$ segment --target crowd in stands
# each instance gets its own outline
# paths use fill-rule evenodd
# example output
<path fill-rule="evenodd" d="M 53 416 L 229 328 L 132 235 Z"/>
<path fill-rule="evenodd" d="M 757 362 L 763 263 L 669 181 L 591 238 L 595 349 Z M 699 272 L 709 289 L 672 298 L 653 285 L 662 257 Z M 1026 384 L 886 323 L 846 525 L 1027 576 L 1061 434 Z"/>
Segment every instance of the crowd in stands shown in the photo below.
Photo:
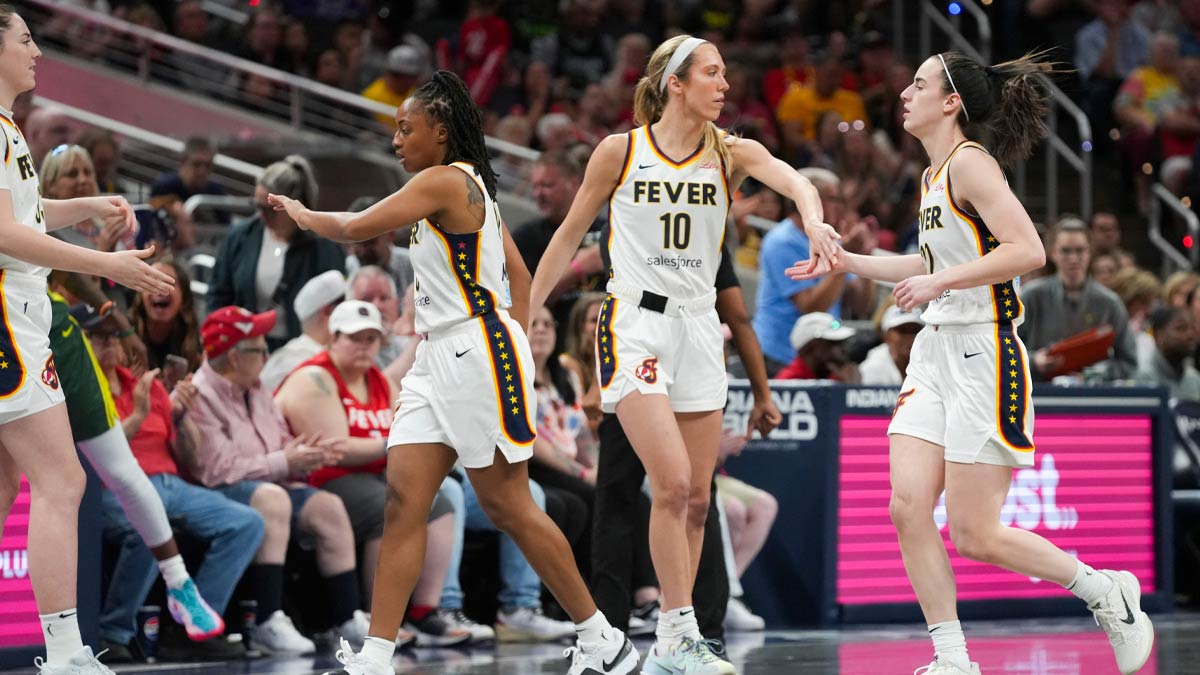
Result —
<path fill-rule="evenodd" d="M 218 249 L 206 298 L 194 298 L 184 260 L 196 239 L 180 203 L 193 195 L 225 192 L 212 178 L 216 139 L 188 139 L 178 171 L 155 180 L 150 192 L 161 211 L 134 235 L 83 222 L 61 233 L 66 239 L 104 250 L 160 244 L 159 268 L 176 278 L 172 294 L 131 296 L 108 284 L 114 317 L 95 317 L 84 326 L 110 383 L 137 460 L 207 553 L 196 579 L 207 597 L 228 604 L 241 575 L 256 607 L 249 645 L 268 651 L 305 653 L 333 635 L 364 636 L 382 527 L 386 438 L 396 393 L 421 341 L 413 327 L 413 275 L 405 237 L 383 236 L 345 248 L 311 235 L 266 203 L 270 192 L 313 203 L 320 189 L 308 160 L 293 154 L 267 166 L 254 189 L 255 213 L 232 223 Z M 632 91 L 654 44 L 681 27 L 718 44 L 729 66 L 722 127 L 762 143 L 813 181 L 847 251 L 913 253 L 924 152 L 901 128 L 899 95 L 915 72 L 886 37 L 891 13 L 877 0 L 849 2 L 570 0 L 559 2 L 255 2 L 244 25 L 215 19 L 199 0 L 80 2 L 135 23 L 395 107 L 436 68 L 452 68 L 466 79 L 492 136 L 542 152 L 528 173 L 496 160 L 501 189 L 531 195 L 540 217 L 509 226 L 526 265 L 533 271 L 579 188 L 591 148 L 607 135 L 632 128 Z M 1077 95 L 1098 130 L 1098 168 L 1120 167 L 1137 199 L 1098 210 L 1085 220 L 1066 213 L 1044 225 L 1048 267 L 1019 285 L 1027 317 L 1021 329 L 1037 380 L 1062 383 L 1139 383 L 1166 386 L 1175 397 L 1200 401 L 1200 276 L 1192 269 L 1161 279 L 1121 244 L 1142 222 L 1151 178 L 1188 195 L 1200 131 L 1200 1 L 1033 0 L 1027 11 L 1076 36 L 1068 52 L 1078 71 Z M 747 285 L 747 304 L 772 377 L 898 386 L 922 318 L 891 305 L 889 288 L 845 274 L 796 283 L 782 273 L 810 250 L 796 207 L 764 186 L 747 183 L 734 196 L 725 253 Z M 528 331 L 536 365 L 538 440 L 530 469 L 533 498 L 563 529 L 586 576 L 601 545 L 594 535 L 600 437 L 593 337 L 607 269 L 603 212 Z M 513 541 L 500 535 L 498 563 L 492 597 L 471 601 L 463 566 L 480 564 L 470 553 L 496 531 L 459 470 L 445 480 L 429 516 L 429 546 L 400 641 L 437 646 L 493 640 L 557 640 L 572 634 Z M 17 111 L 38 163 L 45 196 L 59 198 L 125 191 L 118 136 L 92 129 L 75 138 L 59 112 L 37 109 Z M 117 658 L 135 659 L 129 597 L 149 593 L 148 559 L 115 502 L 105 497 L 106 539 L 119 552 L 101 632 Z M 721 475 L 732 588 L 771 531 L 776 507 L 771 495 Z M 632 635 L 653 633 L 657 588 L 643 534 L 633 553 L 629 624 Z M 1110 358 L 1065 371 L 1053 345 L 1092 329 L 1114 333 Z M 271 81 L 190 83 L 242 105 L 270 96 Z M 316 604 L 284 607 L 285 567 L 306 560 Z M 725 617 L 729 629 L 763 628 L 734 591 Z M 245 520 L 240 537 L 257 531 L 257 548 L 235 538 L 228 525 Z M 362 195 L 346 208 L 359 211 L 385 195 Z M 745 442 L 730 434 L 721 457 L 737 454 Z M 173 54 L 176 78 L 190 56 Z M 642 494 L 636 512 L 649 516 L 649 497 Z M 745 374 L 731 356 L 730 376 Z"/>

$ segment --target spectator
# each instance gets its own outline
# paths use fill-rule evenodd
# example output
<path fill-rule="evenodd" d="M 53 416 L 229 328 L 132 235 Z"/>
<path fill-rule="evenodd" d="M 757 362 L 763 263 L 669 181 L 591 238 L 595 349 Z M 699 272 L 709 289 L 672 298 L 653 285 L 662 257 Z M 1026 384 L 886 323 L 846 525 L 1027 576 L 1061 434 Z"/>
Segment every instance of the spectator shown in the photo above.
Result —
<path fill-rule="evenodd" d="M 1031 360 L 1031 374 L 1035 379 L 1044 380 L 1061 365 L 1061 357 L 1049 355 L 1049 346 L 1086 330 L 1108 325 L 1114 332 L 1114 360 L 1109 365 L 1109 378 L 1116 379 L 1133 373 L 1137 364 L 1135 343 L 1130 327 L 1130 318 L 1120 298 L 1088 275 L 1091 252 L 1087 226 L 1078 218 L 1067 216 L 1052 227 L 1046 238 L 1046 248 L 1056 268 L 1056 273 L 1029 287 L 1023 294 L 1021 299 L 1026 309 L 1026 317 L 1019 329 L 1021 339 L 1033 356 Z"/>
<path fill-rule="evenodd" d="M 904 312 L 894 304 L 883 309 L 877 328 L 883 337 L 883 342 L 870 350 L 859 368 L 863 385 L 901 385 L 906 375 L 913 343 L 924 325 L 918 310 Z"/>
<path fill-rule="evenodd" d="M 600 17 L 599 7 L 589 0 L 566 0 L 561 9 L 561 16 L 557 31 L 531 40 L 530 48 L 532 59 L 548 64 L 556 74 L 565 77 L 572 92 L 572 98 L 577 98 L 589 83 L 602 81 L 613 65 L 614 47 L 610 37 L 598 29 Z"/>
<path fill-rule="evenodd" d="M 1119 262 L 1116 256 L 1111 253 L 1093 254 L 1090 270 L 1092 278 L 1103 286 L 1111 290 L 1114 285 L 1116 275 L 1119 269 Z"/>
<path fill-rule="evenodd" d="M 400 300 L 392 277 L 381 268 L 373 265 L 360 268 L 350 275 L 348 285 L 350 299 L 371 303 L 379 310 L 384 326 L 384 337 L 382 346 L 376 358 L 376 364 L 396 382 L 400 382 L 411 365 L 418 342 L 413 330 L 399 331 L 397 325 L 401 317 Z M 415 290 L 411 287 L 406 293 L 406 302 L 410 302 Z M 406 319 L 412 321 L 411 311 Z"/>
<path fill-rule="evenodd" d="M 390 107 L 397 107 L 410 96 L 425 74 L 426 66 L 419 50 L 409 44 L 402 44 L 392 48 L 388 53 L 383 74 L 361 92 L 364 97 L 384 104 Z M 394 112 L 387 114 L 376 114 L 374 118 L 390 130 L 395 126 Z"/>
<path fill-rule="evenodd" d="M 775 126 L 773 110 L 762 103 L 760 94 L 750 71 L 745 67 L 738 64 L 730 64 L 726 74 L 728 88 L 725 92 L 725 105 L 717 122 L 718 127 L 733 130 L 744 136 L 761 142 L 773 153 L 778 147 L 778 138 Z"/>
<path fill-rule="evenodd" d="M 263 516 L 267 532 L 249 571 L 249 584 L 257 604 L 257 616 L 249 637 L 250 645 L 268 652 L 311 653 L 316 647 L 298 632 L 281 608 L 285 557 L 292 530 L 316 539 L 316 557 L 329 609 L 328 616 L 335 630 L 348 640 L 363 642 L 370 624 L 360 609 L 358 582 L 355 575 L 356 553 L 351 525 L 342 502 L 334 495 L 294 481 L 324 466 L 335 465 L 343 454 L 329 443 L 313 443 L 310 437 L 294 437 L 258 377 L 267 356 L 265 337 L 276 320 L 273 310 L 255 315 L 242 308 L 230 306 L 213 311 L 201 328 L 207 360 L 193 378 L 199 397 L 188 415 L 201 435 L 190 470 L 193 479 L 235 501 L 251 506 Z"/>
<path fill-rule="evenodd" d="M 286 21 L 283 31 L 282 44 L 284 55 L 283 65 L 285 70 L 306 77 L 311 77 L 310 68 L 310 57 L 311 43 L 307 28 L 304 23 L 294 18 L 290 18 Z"/>
<path fill-rule="evenodd" d="M 336 270 L 329 270 L 310 279 L 300 290 L 293 303 L 294 312 L 301 323 L 302 333 L 272 353 L 264 366 L 260 379 L 266 389 L 274 392 L 288 375 L 302 363 L 316 356 L 326 349 L 331 340 L 328 324 L 331 313 L 345 297 L 347 283 L 344 275 Z"/>
<path fill-rule="evenodd" d="M 1141 367 L 1148 363 L 1152 357 L 1155 349 L 1154 339 L 1150 332 L 1149 318 L 1152 311 L 1159 306 L 1162 293 L 1162 284 L 1154 274 L 1135 267 L 1120 270 L 1115 278 L 1113 290 L 1122 301 L 1129 319 L 1129 331 L 1134 340 L 1137 366 Z"/>
<path fill-rule="evenodd" d="M 1127 169 L 1133 177 L 1138 191 L 1138 198 L 1141 209 L 1146 212 L 1149 198 L 1150 176 L 1147 170 L 1155 161 L 1160 151 L 1158 134 L 1168 100 L 1179 98 L 1179 82 L 1176 75 L 1179 58 L 1179 43 L 1175 35 L 1168 33 L 1155 34 L 1151 44 L 1148 64 L 1135 69 L 1122 83 L 1113 105 L 1114 115 L 1121 128 L 1121 145 L 1127 164 Z"/>
<path fill-rule="evenodd" d="M 318 468 L 309 475 L 309 483 L 340 498 L 349 517 L 356 549 L 360 551 L 363 597 L 370 597 L 374 586 L 387 497 L 387 440 L 397 388 L 373 362 L 384 333 L 378 309 L 362 301 L 347 301 L 339 304 L 328 318 L 329 347 L 307 361 L 285 378 L 275 395 L 275 402 L 294 433 L 337 442 L 343 452 L 338 463 Z M 417 631 L 417 645 L 444 646 L 463 643 L 471 636 L 467 631 L 449 626 L 436 612 L 453 543 L 455 518 L 451 501 L 444 497 L 434 500 L 428 523 L 426 562 L 409 613 L 408 629 Z"/>
<path fill-rule="evenodd" d="M 623 35 L 616 40 L 615 63 L 604 83 L 610 90 L 614 91 L 626 88 L 632 88 L 640 78 L 651 53 L 652 44 L 645 34 L 641 32 L 632 32 Z M 628 26 L 628 16 L 622 16 L 623 26 Z M 613 3 L 609 3 L 610 11 L 613 7 Z"/>
<path fill-rule="evenodd" d="M 181 263 L 173 259 L 166 259 L 156 262 L 152 266 L 173 277 L 174 283 L 171 293 L 163 295 L 138 294 L 135 298 L 129 312 L 135 332 L 146 346 L 148 356 L 147 369 L 166 368 L 168 355 L 182 356 L 188 363 L 187 372 L 192 373 L 199 369 L 203 358 L 198 316 L 189 276 Z"/>
<path fill-rule="evenodd" d="M 91 159 L 85 149 L 78 145 L 60 145 L 51 150 L 41 161 L 39 179 L 45 198 L 65 200 L 80 197 L 97 196 L 99 192 Z M 101 251 L 110 252 L 115 250 L 135 248 L 135 234 L 122 222 L 117 221 L 107 225 L 96 219 L 86 219 L 72 225 L 70 229 L 64 228 L 55 232 L 57 236 L 73 244 Z"/>
<path fill-rule="evenodd" d="M 96 320 L 81 324 L 93 346 L 97 360 L 106 377 L 130 447 L 137 462 L 149 478 L 174 527 L 206 544 L 206 553 L 194 579 L 217 616 L 223 615 L 238 583 L 264 536 L 263 520 L 251 507 L 232 501 L 214 491 L 181 480 L 176 457 L 191 458 L 199 441 L 198 431 L 186 415 L 195 398 L 195 389 L 189 382 L 179 384 L 172 395 L 155 376 L 157 370 L 149 370 L 139 378 L 120 364 L 126 359 L 120 341 L 115 338 L 115 323 L 95 314 Z M 136 614 L 159 574 L 155 559 L 126 516 L 115 494 L 107 489 L 102 493 L 104 537 L 120 546 L 100 619 L 100 634 L 112 649 L 127 656 L 136 632 Z"/>
<path fill-rule="evenodd" d="M 798 318 L 810 312 L 826 312 L 838 319 L 842 316 L 844 298 L 860 305 L 864 297 L 870 300 L 871 282 L 844 274 L 825 275 L 818 280 L 792 281 L 782 273 L 797 261 L 809 258 L 809 241 L 804 232 L 800 216 L 793 206 L 785 219 L 769 231 L 763 239 L 760 257 L 760 281 L 753 324 L 767 362 L 768 373 L 773 377 L 796 355 L 789 339 Z M 843 222 L 844 202 L 839 181 L 831 172 L 809 170 L 807 174 L 820 193 L 825 220 L 836 225 Z M 853 233 L 847 233 L 842 242 L 844 247 L 855 252 L 869 253 L 874 245 L 857 224 Z"/>
<path fill-rule="evenodd" d="M 274 349 L 301 333 L 300 321 L 294 310 L 295 297 L 306 281 L 327 270 L 344 271 L 345 259 L 341 246 L 300 229 L 287 213 L 273 209 L 267 202 L 268 193 L 280 194 L 312 204 L 318 203 L 317 187 L 311 166 L 302 156 L 291 155 L 267 166 L 257 181 L 254 196 L 257 208 L 255 215 L 233 224 L 218 250 L 210 284 L 208 300 L 210 306 L 236 305 L 255 312 L 272 309 L 283 319 L 274 326 L 267 340 Z"/>
<path fill-rule="evenodd" d="M 581 140 L 575 121 L 567 113 L 557 112 L 551 112 L 541 116 L 536 123 L 536 136 L 538 148 L 544 152 L 566 150 Z"/>
<path fill-rule="evenodd" d="M 467 16 L 459 31 L 457 60 L 459 68 L 474 100 L 481 108 L 485 107 L 500 82 L 503 64 L 512 42 L 508 21 L 496 14 L 501 4 L 499 0 L 469 0 L 467 4 Z"/>
<path fill-rule="evenodd" d="M 825 52 L 813 56 L 814 74 L 812 83 L 802 87 L 792 87 L 781 99 L 776 109 L 776 115 L 782 128 L 785 142 L 795 145 L 801 138 L 811 140 L 816 137 L 817 121 L 821 114 L 831 110 L 837 112 L 848 123 L 857 120 L 869 122 L 862 99 L 858 93 L 842 86 L 843 67 L 840 61 Z"/>
<path fill-rule="evenodd" d="M 535 271 L 547 246 L 569 210 L 582 181 L 584 166 L 568 152 L 553 151 L 542 154 L 535 163 L 532 171 L 533 197 L 541 214 L 540 218 L 521 225 L 513 230 L 513 239 L 527 267 L 531 272 Z M 550 295 L 549 303 L 557 303 L 560 299 L 567 303 L 573 302 L 577 292 L 599 288 L 605 276 L 605 269 L 600 252 L 600 231 L 605 221 L 598 215 L 570 264 L 571 274 L 566 274 Z M 555 315 L 564 317 L 570 306 L 555 306 Z"/>
<path fill-rule="evenodd" d="M 1168 306 L 1175 307 L 1186 307 L 1190 298 L 1200 283 L 1200 275 L 1190 271 L 1177 271 L 1170 275 L 1163 284 L 1162 302 Z"/>
<path fill-rule="evenodd" d="M 588 84 L 578 101 L 578 113 L 575 120 L 575 132 L 581 141 L 593 149 L 602 140 L 611 133 L 612 125 L 616 121 L 614 115 L 617 111 L 617 107 L 610 94 L 610 89 L 604 85 L 599 83 Z"/>
<path fill-rule="evenodd" d="M 1088 222 L 1088 227 L 1091 244 L 1091 253 L 1093 257 L 1100 255 L 1113 253 L 1119 250 L 1121 245 L 1121 228 L 1120 223 L 1115 213 L 1105 210 L 1094 211 Z"/>
<path fill-rule="evenodd" d="M 530 175 L 531 166 L 526 159 L 510 153 L 502 153 L 498 160 L 492 162 L 497 176 L 498 189 L 520 195 L 529 195 L 531 191 Z M 524 115 L 510 114 L 498 120 L 494 132 L 495 137 L 503 141 L 522 147 L 532 146 L 533 134 L 533 126 L 528 117 Z"/>
<path fill-rule="evenodd" d="M 214 163 L 215 151 L 209 141 L 202 137 L 193 137 L 185 141 L 180 167 L 177 173 L 165 174 L 156 179 L 151 188 L 151 197 L 174 196 L 179 202 L 185 202 L 191 197 L 198 194 L 222 195 L 226 192 L 220 185 L 211 180 Z"/>
<path fill-rule="evenodd" d="M 825 312 L 810 312 L 797 319 L 791 332 L 790 341 L 796 355 L 792 361 L 775 375 L 777 379 L 821 380 L 828 379 L 853 384 L 861 380 L 857 364 L 846 357 L 845 342 L 857 333 L 853 328 L 843 325 L 840 320 Z"/>
<path fill-rule="evenodd" d="M 363 266 L 375 266 L 387 271 L 391 276 L 398 295 L 402 296 L 415 279 L 408 249 L 394 244 L 393 234 L 389 232 L 367 240 L 349 245 L 350 253 L 346 258 L 345 267 L 347 274 L 352 275 Z M 364 210 L 376 202 L 376 197 L 361 197 L 352 203 L 349 210 L 355 212 Z"/>
<path fill-rule="evenodd" d="M 1160 180 L 1177 195 L 1183 195 L 1190 175 L 1193 169 L 1193 157 L 1200 143 L 1200 67 L 1200 55 L 1183 58 L 1177 69 L 1180 87 L 1171 95 L 1164 96 L 1159 133 L 1163 160 L 1159 170 Z"/>
<path fill-rule="evenodd" d="M 172 24 L 172 31 L 176 37 L 201 45 L 208 45 L 210 39 L 208 13 L 204 8 L 202 0 L 181 0 L 175 5 Z"/>
<path fill-rule="evenodd" d="M 567 365 L 575 372 L 580 381 L 583 394 L 582 404 L 589 417 L 588 426 L 592 434 L 596 434 L 600 412 L 600 391 L 596 380 L 597 370 L 595 355 L 596 337 L 599 312 L 606 295 L 599 292 L 587 292 L 582 294 L 571 308 L 566 325 L 564 348 L 564 355 L 570 359 Z"/>
<path fill-rule="evenodd" d="M 1147 62 L 1151 34 L 1140 24 L 1130 18 L 1129 3 L 1124 0 L 1098 0 L 1095 7 L 1097 17 L 1079 30 L 1075 38 L 1075 64 L 1083 81 L 1084 108 L 1096 129 L 1107 130 L 1113 127 L 1112 102 L 1122 81 L 1136 69 Z M 1106 133 L 1099 133 L 1098 137 L 1106 137 Z"/>
<path fill-rule="evenodd" d="M 72 129 L 70 119 L 63 113 L 53 107 L 35 107 L 28 115 L 23 126 L 23 134 L 29 149 L 30 154 L 35 162 L 41 162 L 48 152 L 52 149 L 69 143 L 72 135 Z"/>
<path fill-rule="evenodd" d="M 243 33 L 244 41 L 235 52 L 235 56 L 272 68 L 287 69 L 286 55 L 283 44 L 283 18 L 278 10 L 267 4 L 259 4 L 253 10 Z"/>
<path fill-rule="evenodd" d="M 776 110 L 786 94 L 793 89 L 802 87 L 809 78 L 810 66 L 808 62 L 810 51 L 809 39 L 794 24 L 781 28 L 781 37 L 779 41 L 779 52 L 780 66 L 767 71 L 764 80 L 764 99 L 769 109 Z"/>
<path fill-rule="evenodd" d="M 1184 57 L 1200 57 L 1200 0 L 1180 0 L 1178 4 L 1179 15 L 1183 25 L 1179 29 L 1181 52 Z"/>
<path fill-rule="evenodd" d="M 1197 340 L 1195 319 L 1188 307 L 1165 306 L 1157 308 L 1151 315 L 1150 324 L 1154 334 L 1155 350 L 1150 360 L 1139 368 L 1138 379 L 1151 386 L 1162 386 L 1167 388 L 1171 398 L 1194 401 L 1200 401 L 1200 374 L 1191 363 L 1191 358 L 1197 349 Z"/>
<path fill-rule="evenodd" d="M 78 138 L 78 145 L 86 150 L 92 161 L 96 182 L 101 193 L 118 194 L 133 194 L 135 189 L 117 175 L 118 166 L 121 160 L 120 146 L 114 134 L 106 129 L 93 127 L 84 131 Z"/>

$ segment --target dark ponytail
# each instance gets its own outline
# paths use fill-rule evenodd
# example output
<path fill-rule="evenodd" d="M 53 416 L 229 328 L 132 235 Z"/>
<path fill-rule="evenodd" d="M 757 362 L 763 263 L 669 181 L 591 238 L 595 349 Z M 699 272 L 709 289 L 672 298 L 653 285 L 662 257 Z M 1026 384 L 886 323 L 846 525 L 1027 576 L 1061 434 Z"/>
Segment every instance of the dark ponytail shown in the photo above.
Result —
<path fill-rule="evenodd" d="M 438 70 L 431 79 L 414 92 L 413 97 L 422 103 L 426 114 L 447 127 L 447 147 L 445 159 L 446 164 L 460 161 L 471 163 L 482 180 L 490 196 L 496 198 L 496 176 L 491 166 L 484 138 L 482 120 L 478 109 L 462 79 L 452 71 Z"/>
<path fill-rule="evenodd" d="M 993 66 L 985 66 L 958 52 L 947 52 L 942 54 L 949 77 L 944 79 L 943 90 L 945 94 L 958 93 L 963 104 L 957 120 L 968 138 L 984 143 L 1002 166 L 1009 167 L 1031 155 L 1036 144 L 1048 135 L 1046 123 L 1048 93 L 1039 75 L 1051 76 L 1065 72 L 1058 64 L 1044 60 L 1046 51 L 1028 53 L 1020 58 Z"/>

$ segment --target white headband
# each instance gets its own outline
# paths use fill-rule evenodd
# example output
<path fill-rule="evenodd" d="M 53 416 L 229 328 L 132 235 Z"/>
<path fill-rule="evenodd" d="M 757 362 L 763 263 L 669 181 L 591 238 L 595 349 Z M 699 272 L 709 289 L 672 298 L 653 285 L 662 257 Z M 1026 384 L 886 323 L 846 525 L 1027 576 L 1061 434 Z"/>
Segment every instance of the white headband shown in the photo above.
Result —
<path fill-rule="evenodd" d="M 970 121 L 969 113 L 965 106 L 965 100 L 963 100 L 961 95 L 958 91 L 951 76 L 941 53 L 939 53 L 938 56 L 954 93 L 960 96 L 961 107 L 962 111 L 968 122 Z"/>
<path fill-rule="evenodd" d="M 707 41 L 696 37 L 689 37 L 681 43 L 673 53 L 663 74 L 660 81 L 660 92 L 665 90 L 669 76 L 675 72 L 686 58 L 697 48 L 701 45 L 707 43 Z"/>

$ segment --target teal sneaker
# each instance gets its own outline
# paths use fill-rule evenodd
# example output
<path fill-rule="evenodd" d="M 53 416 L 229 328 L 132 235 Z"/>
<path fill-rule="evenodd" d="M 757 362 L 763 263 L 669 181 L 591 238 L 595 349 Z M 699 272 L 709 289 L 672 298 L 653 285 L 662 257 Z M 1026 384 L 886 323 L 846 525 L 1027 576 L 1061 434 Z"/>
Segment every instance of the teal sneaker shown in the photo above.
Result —
<path fill-rule="evenodd" d="M 180 589 L 168 589 L 167 603 L 169 612 L 176 622 L 184 626 L 188 637 L 194 641 L 204 641 L 222 634 L 225 628 L 224 619 L 210 607 L 200 594 L 194 580 L 189 578 Z"/>
<path fill-rule="evenodd" d="M 685 638 L 672 649 L 670 654 L 660 654 L 657 643 L 650 649 L 642 667 L 641 675 L 737 675 L 737 671 L 733 664 L 718 655 L 723 652 L 720 642 L 713 640 L 695 640 L 691 638 Z"/>

